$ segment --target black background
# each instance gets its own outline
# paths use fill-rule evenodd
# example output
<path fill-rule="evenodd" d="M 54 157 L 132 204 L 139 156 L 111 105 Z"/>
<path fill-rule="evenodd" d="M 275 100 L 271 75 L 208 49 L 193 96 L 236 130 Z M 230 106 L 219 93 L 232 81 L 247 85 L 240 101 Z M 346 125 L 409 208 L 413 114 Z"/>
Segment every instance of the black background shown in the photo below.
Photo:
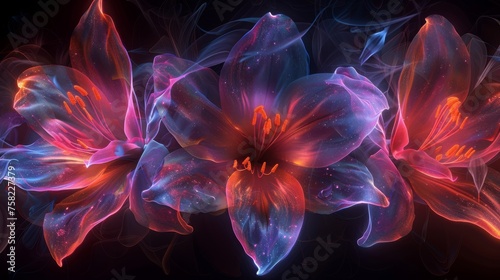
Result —
<path fill-rule="evenodd" d="M 9 274 L 10 279 L 118 279 L 115 274 L 121 275 L 123 271 L 138 280 L 143 279 L 281 279 L 285 272 L 312 255 L 318 245 L 317 238 L 328 239 L 341 245 L 323 262 L 319 262 L 316 270 L 306 275 L 308 279 L 500 279 L 500 241 L 472 225 L 447 221 L 430 212 L 427 207 L 416 203 L 416 218 L 413 231 L 402 239 L 391 243 L 376 245 L 370 248 L 360 248 L 355 243 L 364 230 L 367 217 L 365 207 L 355 207 L 328 216 L 307 213 L 299 239 L 288 257 L 282 261 L 266 276 L 258 277 L 251 259 L 246 255 L 234 236 L 227 213 L 216 216 L 207 214 L 192 215 L 190 222 L 196 230 L 189 236 L 150 232 L 137 246 L 125 247 L 115 239 L 130 213 L 121 212 L 95 228 L 76 251 L 64 261 L 64 267 L 58 268 L 45 247 L 40 228 L 23 221 L 20 216 L 17 225 L 16 274 Z M 147 22 L 137 3 L 146 8 L 160 11 L 159 6 L 171 18 L 170 10 L 178 10 L 178 17 L 192 14 L 204 1 L 141 1 L 109 0 L 104 2 L 105 12 L 112 16 L 126 48 L 135 51 L 130 55 L 137 64 L 149 61 L 154 55 L 146 51 L 160 40 L 167 24 L 153 28 Z M 437 13 L 447 16 L 455 25 L 459 33 L 472 32 L 494 44 L 500 43 L 500 30 L 480 29 L 476 24 L 481 17 L 487 15 L 499 18 L 500 8 L 498 1 L 461 1 L 418 2 L 419 9 L 415 8 L 416 3 L 408 1 L 405 12 L 421 13 L 408 23 L 409 35 L 416 33 L 426 15 Z M 265 12 L 284 13 L 296 21 L 310 23 L 318 13 L 319 9 L 326 6 L 326 2 L 300 1 L 293 5 L 285 1 L 272 1 L 255 0 L 242 2 L 231 11 L 226 11 L 222 22 L 213 7 L 214 1 L 208 1 L 200 19 L 200 26 L 207 30 L 236 19 L 262 16 Z M 67 4 L 61 5 L 58 11 L 29 43 L 40 43 L 60 61 L 65 61 L 64 52 L 67 48 L 70 34 L 91 1 L 72 0 Z M 18 20 L 24 16 L 30 19 L 40 8 L 35 1 L 16 1 L 2 7 L 1 28 L 1 57 L 7 55 L 13 48 L 7 37 L 8 32 L 19 33 L 23 23 Z M 362 1 L 350 7 L 353 18 L 360 21 L 373 20 L 361 7 L 369 1 Z M 6 250 L 1 255 L 1 273 L 6 272 Z M 374 6 L 384 7 L 385 1 L 370 1 Z M 163 257 L 168 249 L 168 258 Z M 498 162 L 494 165 L 500 170 Z"/>

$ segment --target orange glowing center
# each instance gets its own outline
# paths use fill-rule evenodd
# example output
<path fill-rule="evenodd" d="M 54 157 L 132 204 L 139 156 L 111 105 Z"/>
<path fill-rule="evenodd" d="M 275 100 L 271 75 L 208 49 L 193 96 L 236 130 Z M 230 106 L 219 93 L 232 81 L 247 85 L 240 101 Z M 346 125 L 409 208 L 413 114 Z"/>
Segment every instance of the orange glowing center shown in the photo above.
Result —
<path fill-rule="evenodd" d="M 463 118 L 459 110 L 461 103 L 457 97 L 448 97 L 444 106 L 439 105 L 436 111 L 435 116 L 436 120 L 429 134 L 420 147 L 419 150 L 426 151 L 429 155 L 434 155 L 436 160 L 445 163 L 451 163 L 458 162 L 465 159 L 469 159 L 475 152 L 474 148 L 463 145 L 446 143 L 446 149 L 443 149 L 443 142 L 465 127 L 467 123 L 468 117 Z"/>
<path fill-rule="evenodd" d="M 260 163 L 259 159 L 262 159 L 265 151 L 275 143 L 282 133 L 286 131 L 289 122 L 286 118 L 282 123 L 280 114 L 275 114 L 274 119 L 269 118 L 264 109 L 263 105 L 255 107 L 251 123 L 254 128 L 254 136 L 251 141 L 253 142 L 253 147 L 255 150 L 255 154 L 254 158 L 247 156 L 239 165 L 238 160 L 234 160 L 233 168 L 238 171 L 248 171 L 254 174 L 257 170 L 259 177 L 275 173 L 279 164 L 275 164 L 269 169 L 265 160 Z M 260 164 L 260 168 L 256 167 Z"/>
<path fill-rule="evenodd" d="M 82 87 L 78 85 L 73 85 L 75 92 L 73 93 L 68 90 L 67 95 L 69 102 L 63 101 L 63 106 L 66 111 L 69 115 L 73 115 L 75 113 L 72 111 L 76 110 L 86 117 L 91 124 L 94 120 L 90 113 L 88 112 L 86 103 L 83 98 L 86 98 L 93 108 L 94 105 L 92 101 L 88 92 Z M 89 146 L 83 141 L 79 139 L 76 139 L 76 144 L 84 149 L 89 149 Z M 97 101 L 102 99 L 101 95 L 96 88 L 92 87 L 93 95 Z M 77 94 L 79 93 L 82 97 Z"/>

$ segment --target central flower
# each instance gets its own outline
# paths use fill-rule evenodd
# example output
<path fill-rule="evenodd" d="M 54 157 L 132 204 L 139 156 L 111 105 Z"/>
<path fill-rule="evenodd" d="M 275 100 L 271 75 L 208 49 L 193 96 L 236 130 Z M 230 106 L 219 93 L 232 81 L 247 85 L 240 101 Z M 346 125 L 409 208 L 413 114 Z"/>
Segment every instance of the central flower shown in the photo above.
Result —
<path fill-rule="evenodd" d="M 234 232 L 245 251 L 258 267 L 257 274 L 265 274 L 287 255 L 298 238 L 306 209 L 318 213 L 330 213 L 360 203 L 388 206 L 387 198 L 373 185 L 373 179 L 366 167 L 354 159 L 345 157 L 361 145 L 362 140 L 373 130 L 382 111 L 387 108 L 387 102 L 381 91 L 352 68 L 339 68 L 333 73 L 309 75 L 308 55 L 297 28 L 291 19 L 285 16 L 267 14 L 231 49 L 219 75 L 210 68 L 168 54 L 154 57 L 154 88 L 158 97 L 156 106 L 165 126 L 183 148 L 170 154 L 150 188 L 142 193 L 143 198 L 187 213 L 212 212 L 227 208 Z"/>

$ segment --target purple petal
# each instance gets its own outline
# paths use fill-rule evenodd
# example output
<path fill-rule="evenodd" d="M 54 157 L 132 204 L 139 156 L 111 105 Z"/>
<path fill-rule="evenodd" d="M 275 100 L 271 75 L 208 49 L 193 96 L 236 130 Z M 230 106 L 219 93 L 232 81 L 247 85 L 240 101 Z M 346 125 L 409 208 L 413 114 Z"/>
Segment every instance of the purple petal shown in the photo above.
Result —
<path fill-rule="evenodd" d="M 388 108 L 387 102 L 382 92 L 367 79 L 359 74 L 352 68 L 338 68 L 334 74 L 315 74 L 300 79 L 293 83 L 277 101 L 275 107 L 286 111 L 283 115 L 289 122 L 287 131 L 278 140 L 274 146 L 279 157 L 298 166 L 319 168 L 328 166 L 342 159 L 359 146 L 363 140 L 374 128 L 382 111 Z"/>
<path fill-rule="evenodd" d="M 29 145 L 23 146 L 19 145 L 9 149 L 3 154 L 2 159 L 9 160 L 11 165 L 15 168 L 16 180 L 16 185 L 27 191 L 34 191 L 41 192 L 67 190 L 84 188 L 91 184 L 101 176 L 104 171 L 102 166 L 91 166 L 87 168 L 83 160 L 73 156 L 41 140 Z"/>
<path fill-rule="evenodd" d="M 155 58 L 155 68 L 163 69 L 158 79 L 170 79 L 169 83 L 162 96 L 158 98 L 156 108 L 166 127 L 179 143 L 183 147 L 194 156 L 216 162 L 233 161 L 237 156 L 237 146 L 243 142 L 243 136 L 222 113 L 220 109 L 206 97 L 212 96 L 211 91 L 217 90 L 217 77 L 212 70 L 195 65 L 173 56 L 164 56 Z M 179 70 L 184 68 L 187 64 L 192 66 L 178 78 Z"/>
<path fill-rule="evenodd" d="M 359 246 L 368 247 L 381 242 L 389 242 L 394 241 L 408 234 L 412 229 L 414 217 L 414 213 L 413 194 L 411 189 L 406 183 L 397 169 L 384 151 L 380 150 L 369 158 L 366 164 L 374 178 L 374 185 L 389 199 L 390 205 L 384 208 L 368 205 L 369 217 L 368 225 L 366 230 L 362 237 L 357 241 Z"/>
<path fill-rule="evenodd" d="M 221 71 L 220 88 L 221 104 L 223 112 L 244 131 L 243 125 L 251 125 L 247 120 L 248 116 L 252 116 L 254 108 L 261 105 L 272 107 L 275 97 L 279 94 L 293 81 L 308 74 L 309 68 L 309 58 L 301 38 L 303 34 L 299 33 L 295 24 L 291 19 L 283 15 L 274 15 L 267 13 L 255 25 L 232 49 Z"/>
<path fill-rule="evenodd" d="M 299 182 L 295 178 L 279 168 L 277 173 L 261 177 L 246 171 L 233 173 L 228 181 L 226 190 L 228 203 L 228 209 L 234 233 L 247 254 L 251 257 L 258 268 L 257 275 L 263 275 L 267 273 L 280 261 L 287 256 L 296 241 L 302 226 L 305 209 L 304 194 Z"/>
<path fill-rule="evenodd" d="M 106 147 L 95 152 L 86 163 L 87 167 L 88 166 L 96 164 L 100 164 L 109 162 L 119 158 L 125 158 L 128 156 L 141 153 L 142 152 L 142 148 L 136 144 L 125 141 L 115 140 L 111 142 Z"/>
<path fill-rule="evenodd" d="M 325 168 L 314 168 L 314 169 L 291 166 L 289 169 L 301 184 L 305 192 L 307 210 L 319 214 L 330 214 L 349 207 L 359 204 L 370 204 L 383 207 L 387 207 L 389 204 L 387 197 L 378 189 L 373 185 L 373 178 L 367 167 L 357 160 L 351 157 L 346 157 L 340 161 Z"/>
<path fill-rule="evenodd" d="M 59 266 L 62 266 L 63 259 L 72 254 L 83 241 L 85 237 L 92 228 L 119 210 L 129 196 L 130 189 L 128 174 L 128 168 L 110 168 L 101 178 L 92 184 L 68 197 L 56 205 L 53 211 L 45 215 L 43 226 L 45 240 L 52 256 Z"/>
<path fill-rule="evenodd" d="M 164 160 L 163 165 L 156 176 L 153 178 L 151 187 L 142 193 L 142 197 L 149 202 L 155 202 L 161 205 L 165 205 L 182 212 L 193 213 L 206 212 L 214 212 L 226 208 L 225 185 L 231 171 L 233 171 L 232 166 L 225 163 L 216 163 L 209 161 L 199 159 L 192 156 L 185 150 L 179 149 L 167 155 Z"/>
<path fill-rule="evenodd" d="M 162 145 L 154 141 L 152 141 L 146 145 L 145 150 L 138 163 L 132 179 L 132 188 L 129 200 L 131 210 L 137 222 L 150 229 L 160 232 L 175 232 L 181 234 L 187 234 L 192 232 L 192 227 L 187 224 L 181 216 L 180 212 L 173 209 L 167 206 L 160 205 L 154 202 L 148 202 L 142 199 L 141 193 L 152 185 L 152 181 L 161 169 L 163 163 L 164 157 L 168 155 L 168 150 Z"/>

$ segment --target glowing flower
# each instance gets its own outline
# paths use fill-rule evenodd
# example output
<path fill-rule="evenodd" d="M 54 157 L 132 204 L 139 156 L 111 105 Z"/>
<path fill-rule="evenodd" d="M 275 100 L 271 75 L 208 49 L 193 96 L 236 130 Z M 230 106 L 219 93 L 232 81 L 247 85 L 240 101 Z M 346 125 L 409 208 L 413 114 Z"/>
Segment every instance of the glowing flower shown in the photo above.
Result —
<path fill-rule="evenodd" d="M 220 77 L 211 69 L 171 55 L 157 56 L 154 62 L 154 78 L 157 89 L 163 89 L 163 95 L 157 99 L 157 107 L 166 127 L 183 148 L 168 155 L 160 172 L 150 189 L 143 192 L 143 198 L 188 213 L 216 211 L 227 207 L 234 232 L 246 253 L 255 261 L 259 275 L 267 273 L 289 253 L 299 234 L 306 209 L 318 213 L 330 213 L 361 203 L 388 206 L 387 198 L 373 185 L 373 178 L 366 167 L 349 155 L 373 129 L 382 111 L 387 108 L 387 102 L 383 94 L 367 79 L 351 68 L 340 68 L 334 73 L 308 75 L 309 59 L 299 32 L 292 20 L 283 15 L 266 14 L 255 25 L 231 50 L 222 68 Z"/>
<path fill-rule="evenodd" d="M 487 163 L 497 155 L 500 149 L 500 94 L 498 49 L 494 57 L 486 64 L 486 48 L 480 40 L 467 34 L 462 40 L 449 21 L 440 16 L 434 15 L 427 18 L 426 22 L 411 43 L 407 52 L 405 62 L 399 81 L 398 95 L 399 99 L 399 109 L 390 143 L 391 152 L 395 159 L 405 161 L 413 170 L 407 176 L 416 194 L 426 202 L 433 211 L 446 218 L 455 221 L 469 222 L 482 228 L 495 237 L 500 238 L 500 200 L 499 173 L 492 170 L 488 171 Z"/>
<path fill-rule="evenodd" d="M 103 13 L 101 0 L 96 0 L 82 17 L 72 36 L 69 50 L 72 68 L 59 65 L 35 66 L 24 71 L 18 79 L 19 90 L 15 96 L 14 108 L 40 136 L 39 140 L 30 145 L 13 147 L 4 153 L 2 162 L 11 161 L 16 171 L 16 182 L 19 187 L 30 192 L 50 192 L 71 191 L 70 195 L 57 203 L 52 211 L 46 214 L 43 222 L 44 236 L 49 249 L 57 264 L 62 267 L 62 260 L 75 250 L 94 226 L 119 210 L 128 199 L 130 208 L 139 223 L 154 230 L 187 233 L 193 230 L 180 217 L 177 211 L 152 203 L 147 203 L 141 199 L 140 193 L 147 188 L 168 151 L 165 146 L 153 140 L 156 132 L 153 121 L 158 118 L 150 111 L 153 100 L 147 100 L 146 109 L 140 111 L 132 86 L 132 72 L 130 60 L 110 17 Z M 142 124 L 141 113 L 147 114 L 146 123 Z M 146 124 L 149 133 L 144 133 L 142 129 Z"/>

